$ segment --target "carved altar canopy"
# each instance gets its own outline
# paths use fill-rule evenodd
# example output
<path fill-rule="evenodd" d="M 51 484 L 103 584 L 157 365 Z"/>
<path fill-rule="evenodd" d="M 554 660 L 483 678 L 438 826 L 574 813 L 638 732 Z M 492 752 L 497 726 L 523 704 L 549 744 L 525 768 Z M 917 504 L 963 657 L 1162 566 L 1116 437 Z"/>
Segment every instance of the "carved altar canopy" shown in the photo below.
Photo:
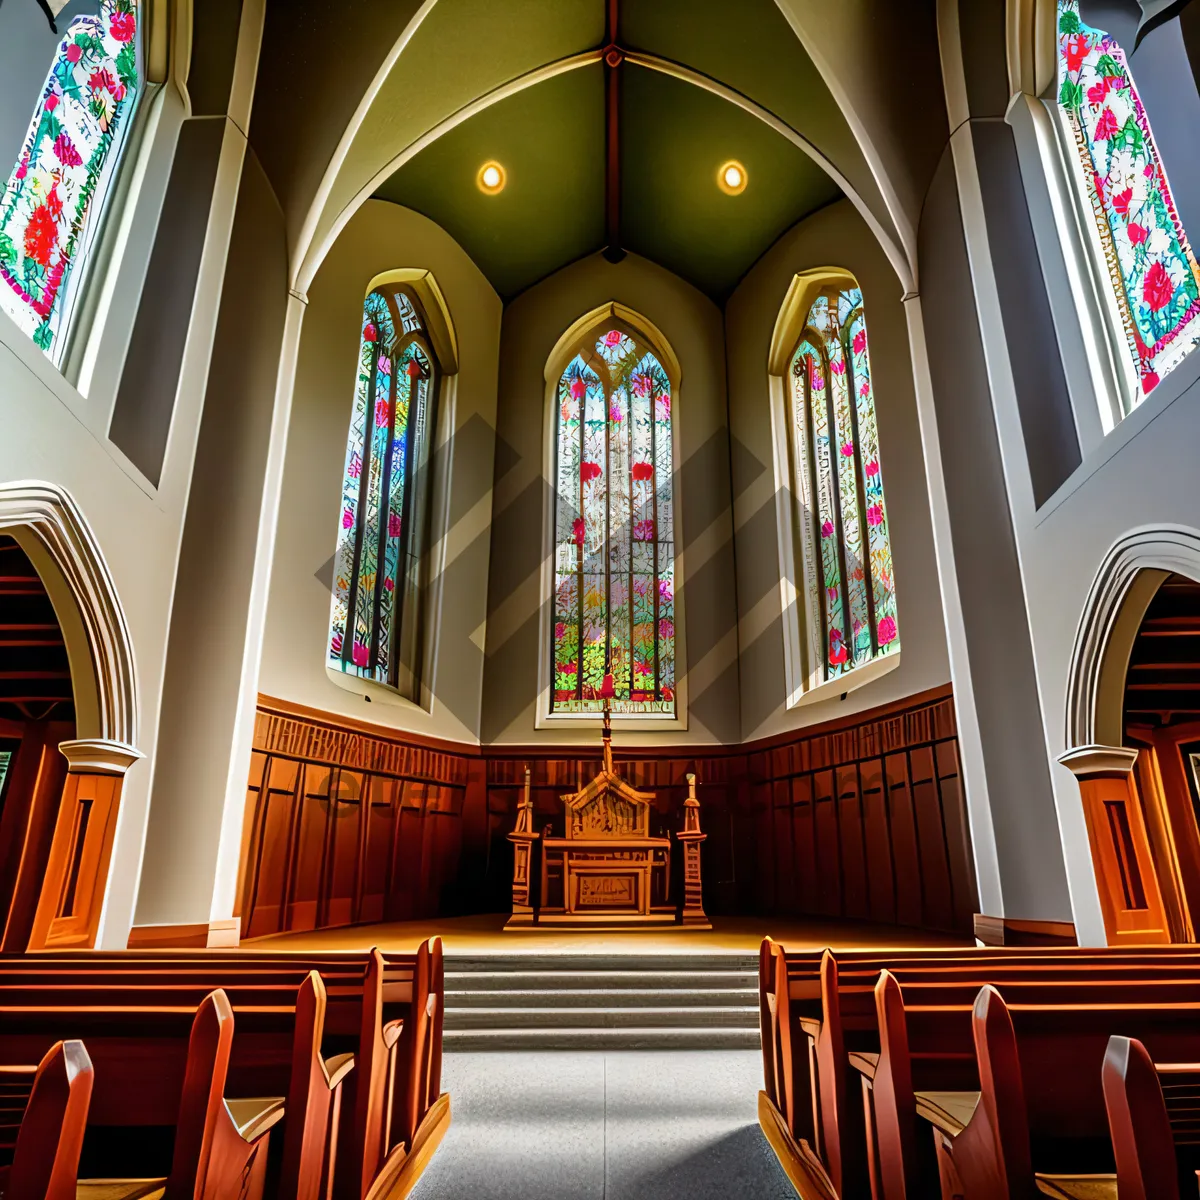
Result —
<path fill-rule="evenodd" d="M 526 768 L 525 788 L 515 827 L 509 838 L 514 844 L 513 913 L 505 928 L 555 928 L 642 927 L 648 925 L 683 925 L 695 928 L 710 928 L 701 899 L 700 843 L 707 837 L 700 830 L 694 775 L 688 775 L 689 789 L 683 830 L 672 837 L 651 835 L 650 819 L 656 793 L 639 791 L 619 775 L 613 767 L 610 718 L 605 711 L 602 770 L 579 791 L 561 796 L 564 807 L 564 834 L 560 837 L 534 832 L 530 773 Z M 683 854 L 682 885 L 678 899 L 672 895 L 672 848 L 676 841 Z"/>

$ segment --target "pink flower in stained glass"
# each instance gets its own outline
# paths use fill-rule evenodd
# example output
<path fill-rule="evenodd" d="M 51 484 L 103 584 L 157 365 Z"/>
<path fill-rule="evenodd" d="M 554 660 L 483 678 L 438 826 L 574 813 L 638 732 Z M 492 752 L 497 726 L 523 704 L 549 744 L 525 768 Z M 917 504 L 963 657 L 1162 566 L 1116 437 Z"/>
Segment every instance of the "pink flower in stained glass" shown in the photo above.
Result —
<path fill-rule="evenodd" d="M 354 523 L 354 512 L 351 506 L 345 506 L 342 517 L 342 525 L 343 529 L 349 529 L 353 527 Z"/>
<path fill-rule="evenodd" d="M 599 695 L 603 699 L 608 699 L 613 697 L 615 691 L 612 673 L 607 673 L 604 675 Z"/>
<path fill-rule="evenodd" d="M 872 526 L 877 526 L 881 524 L 883 520 L 883 510 L 881 505 L 877 504 L 873 504 L 867 508 L 866 515 L 868 524 Z"/>
<path fill-rule="evenodd" d="M 391 577 L 385 577 L 383 584 L 384 589 L 389 592 L 393 591 L 395 586 L 394 581 Z"/>
<path fill-rule="evenodd" d="M 813 391 L 819 391 L 824 389 L 824 381 L 823 374 L 821 373 L 815 360 L 812 360 L 811 367 L 811 387 Z"/>
<path fill-rule="evenodd" d="M 1175 286 L 1162 262 L 1157 260 L 1150 268 L 1146 275 L 1143 286 L 1143 299 L 1153 312 L 1157 312 L 1166 307 L 1174 297 Z"/>
<path fill-rule="evenodd" d="M 57 224 L 46 204 L 41 204 L 34 209 L 26 228 L 24 236 L 24 246 L 26 256 L 47 267 L 57 239 Z"/>
<path fill-rule="evenodd" d="M 360 477 L 362 465 L 362 458 L 356 450 L 352 455 L 350 462 L 347 469 L 347 475 L 354 480 Z"/>
<path fill-rule="evenodd" d="M 1160 378 L 1156 372 L 1151 368 L 1147 368 L 1141 375 L 1141 382 L 1144 393 L 1148 394 L 1159 384 Z"/>
<path fill-rule="evenodd" d="M 831 361 L 830 366 L 831 372 L 836 376 L 840 376 L 844 374 L 846 369 L 844 360 L 838 358 Z"/>
<path fill-rule="evenodd" d="M 556 640 L 560 640 L 565 636 L 567 628 L 566 624 L 562 622 L 558 622 L 555 626 L 555 636 Z"/>
<path fill-rule="evenodd" d="M 827 538 L 833 535 L 834 529 L 832 522 L 826 519 L 821 526 L 821 532 L 822 536 Z"/>
<path fill-rule="evenodd" d="M 89 78 L 89 86 L 93 92 L 105 91 L 114 92 L 116 81 L 110 72 L 105 68 L 100 68 L 93 72 Z"/>
<path fill-rule="evenodd" d="M 611 330 L 606 334 L 604 339 L 606 346 L 613 347 L 619 344 L 622 338 L 622 334 L 616 330 Z"/>
<path fill-rule="evenodd" d="M 672 620 L 662 618 L 659 622 L 659 636 L 664 639 L 669 639 L 674 636 L 675 628 Z"/>
<path fill-rule="evenodd" d="M 378 427 L 383 427 L 387 426 L 389 419 L 389 407 L 386 399 L 381 398 L 376 402 L 375 411 L 375 422 Z"/>
<path fill-rule="evenodd" d="M 27 157 L 22 159 L 15 172 L 15 178 L 20 181 L 26 177 L 28 170 L 28 160 Z"/>
<path fill-rule="evenodd" d="M 673 689 L 669 687 L 665 687 L 661 689 L 661 698 L 665 701 L 673 701 L 674 697 Z"/>
<path fill-rule="evenodd" d="M 65 166 L 72 167 L 82 165 L 82 158 L 72 142 L 68 134 L 64 131 L 56 138 L 53 147 L 55 155 Z"/>
<path fill-rule="evenodd" d="M 890 616 L 885 616 L 879 621 L 877 632 L 878 641 L 880 645 L 886 645 L 894 641 L 897 635 L 897 627 L 895 619 Z"/>
<path fill-rule="evenodd" d="M 584 397 L 586 393 L 586 382 L 581 377 L 571 381 L 570 392 L 573 398 L 580 399 Z"/>
<path fill-rule="evenodd" d="M 653 670 L 651 666 L 644 662 L 639 662 L 634 666 L 635 674 L 643 676 L 653 675 Z"/>
<path fill-rule="evenodd" d="M 52 92 L 46 96 L 44 103 L 45 110 L 52 113 L 57 107 L 60 101 L 60 97 L 55 93 Z"/>
<path fill-rule="evenodd" d="M 634 395 L 640 397 L 647 396 L 651 390 L 651 381 L 649 376 L 645 374 L 641 374 L 633 377 L 632 382 L 632 390 Z"/>
<path fill-rule="evenodd" d="M 1094 140 L 1101 141 L 1108 140 L 1114 137 L 1118 131 L 1118 126 L 1116 118 L 1111 109 L 1106 107 L 1097 122 L 1094 133 Z"/>
<path fill-rule="evenodd" d="M 1145 243 L 1148 236 L 1148 229 L 1135 222 L 1130 222 L 1127 226 L 1127 233 L 1130 243 L 1135 246 Z"/>
<path fill-rule="evenodd" d="M 1127 188 L 1112 196 L 1112 204 L 1115 211 L 1122 217 L 1127 217 L 1130 204 L 1133 197 L 1133 193 L 1131 188 Z"/>
<path fill-rule="evenodd" d="M 651 519 L 645 519 L 636 523 L 633 528 L 633 539 L 640 541 L 652 541 L 654 538 L 654 521 Z"/>
<path fill-rule="evenodd" d="M 859 390 L 859 395 L 865 398 L 869 396 L 871 391 L 870 381 L 864 381 Z"/>
<path fill-rule="evenodd" d="M 849 655 L 848 650 L 842 639 L 842 634 L 840 630 L 834 629 L 830 631 L 830 641 L 829 662 L 834 665 L 839 665 L 847 661 Z"/>
<path fill-rule="evenodd" d="M 340 656 L 343 644 L 343 638 L 341 632 L 334 632 L 331 639 L 331 652 Z"/>
<path fill-rule="evenodd" d="M 623 414 L 619 404 L 614 402 L 610 407 L 609 415 L 611 420 L 616 423 L 620 423 L 623 419 Z"/>
<path fill-rule="evenodd" d="M 838 586 L 828 586 L 826 590 L 829 602 L 832 603 L 837 600 L 838 590 Z"/>
<path fill-rule="evenodd" d="M 63 209 L 63 204 L 61 199 L 58 194 L 58 187 L 57 182 L 51 189 L 46 198 L 45 205 L 50 214 L 57 220 L 62 215 Z"/>
<path fill-rule="evenodd" d="M 643 481 L 653 478 L 654 472 L 654 468 L 652 464 L 648 462 L 638 462 L 633 465 L 631 473 L 634 481 Z"/>
<path fill-rule="evenodd" d="M 1147 178 L 1153 178 L 1156 172 L 1155 164 L 1149 162 L 1144 169 L 1144 176 Z"/>
<path fill-rule="evenodd" d="M 669 419 L 671 412 L 671 402 L 669 394 L 658 397 L 656 403 L 658 420 L 664 420 Z"/>
<path fill-rule="evenodd" d="M 841 450 L 842 455 L 846 457 L 852 457 L 854 453 L 854 447 L 853 443 L 848 441 L 842 445 Z"/>
<path fill-rule="evenodd" d="M 581 517 L 577 517 L 573 523 L 573 537 L 575 544 L 581 546 L 584 544 L 586 533 L 586 527 L 585 520 Z"/>
<path fill-rule="evenodd" d="M 402 526 L 401 517 L 397 512 L 393 511 L 389 513 L 388 524 L 388 536 L 393 538 L 400 536 Z"/>
<path fill-rule="evenodd" d="M 865 330 L 860 329 L 855 335 L 852 345 L 853 353 L 860 354 L 866 349 L 866 335 Z"/>
<path fill-rule="evenodd" d="M 1098 105 L 1104 102 L 1111 89 L 1109 81 L 1105 78 L 1087 90 L 1087 94 L 1088 100 L 1094 105 Z"/>
<path fill-rule="evenodd" d="M 577 673 L 578 669 L 578 662 L 571 661 L 557 664 L 557 671 L 565 675 L 573 675 Z"/>
<path fill-rule="evenodd" d="M 136 17 L 130 12 L 119 12 L 113 14 L 110 20 L 110 34 L 116 41 L 124 43 L 132 41 L 136 34 Z"/>
<path fill-rule="evenodd" d="M 120 102 L 126 97 L 126 86 L 122 83 L 118 83 L 112 94 L 115 101 Z"/>
<path fill-rule="evenodd" d="M 580 477 L 582 482 L 586 484 L 588 482 L 599 477 L 602 473 L 600 465 L 596 463 L 588 461 L 584 461 L 580 467 Z"/>
<path fill-rule="evenodd" d="M 406 372 L 410 378 L 414 379 L 418 377 L 422 374 L 422 368 L 417 360 L 414 358 L 407 363 Z"/>
<path fill-rule="evenodd" d="M 356 640 L 353 645 L 352 654 L 352 658 L 354 665 L 361 667 L 366 667 L 368 660 L 368 648 L 360 642 Z"/>
<path fill-rule="evenodd" d="M 377 341 L 378 333 L 374 324 L 369 322 L 364 326 L 362 338 L 369 343 L 373 343 Z"/>
<path fill-rule="evenodd" d="M 879 464 L 877 460 L 873 460 L 867 464 L 866 463 L 865 474 L 869 477 L 873 477 L 879 474 Z"/>
<path fill-rule="evenodd" d="M 671 581 L 666 579 L 659 581 L 658 587 L 660 598 L 664 601 L 669 601 L 673 600 L 673 591 Z"/>
<path fill-rule="evenodd" d="M 77 63 L 81 60 L 83 53 L 83 47 L 77 42 L 72 42 L 66 47 L 65 54 L 67 61 L 73 64 Z"/>
<path fill-rule="evenodd" d="M 377 368 L 380 374 L 391 376 L 391 364 L 390 360 L 386 354 L 382 353 L 378 356 L 377 363 Z"/>

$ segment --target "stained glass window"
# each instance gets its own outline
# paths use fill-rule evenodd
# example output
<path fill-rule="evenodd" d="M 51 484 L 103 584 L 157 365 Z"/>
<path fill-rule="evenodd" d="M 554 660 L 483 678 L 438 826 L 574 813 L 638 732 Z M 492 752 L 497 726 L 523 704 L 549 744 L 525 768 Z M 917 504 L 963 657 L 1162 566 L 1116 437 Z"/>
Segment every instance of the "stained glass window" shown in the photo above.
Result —
<path fill-rule="evenodd" d="M 813 684 L 840 677 L 878 657 L 897 651 L 900 643 L 863 301 L 858 288 L 824 288 L 813 303 L 790 369 L 790 444 L 804 584 L 805 626 Z"/>
<path fill-rule="evenodd" d="M 428 526 L 430 449 L 435 417 L 436 371 L 423 314 L 414 296 L 398 285 L 383 285 L 368 293 L 364 305 L 357 378 L 342 488 L 328 656 L 330 667 L 393 687 L 415 700 L 419 678 L 419 616 L 422 558 Z"/>
<path fill-rule="evenodd" d="M 1111 36 L 1082 22 L 1076 0 L 1059 0 L 1059 101 L 1075 144 L 1093 225 L 1108 270 L 1132 359 L 1145 396 L 1193 349 L 1200 337 L 1200 272 L 1171 195 L 1167 177 L 1123 51 Z"/>
<path fill-rule="evenodd" d="M 85 258 L 94 239 L 104 201 L 139 92 L 138 11 L 136 0 L 100 0 L 98 13 L 74 18 L 60 42 L 16 163 L 0 195 L 0 305 L 44 352 L 55 353 L 58 349 Z"/>
<path fill-rule="evenodd" d="M 551 713 L 584 714 L 601 712 L 606 701 L 614 715 L 675 714 L 675 599 L 673 495 L 672 385 L 662 363 L 635 332 L 620 325 L 609 325 L 595 341 L 591 336 L 562 374 L 557 388 L 555 554 L 553 609 Z"/>

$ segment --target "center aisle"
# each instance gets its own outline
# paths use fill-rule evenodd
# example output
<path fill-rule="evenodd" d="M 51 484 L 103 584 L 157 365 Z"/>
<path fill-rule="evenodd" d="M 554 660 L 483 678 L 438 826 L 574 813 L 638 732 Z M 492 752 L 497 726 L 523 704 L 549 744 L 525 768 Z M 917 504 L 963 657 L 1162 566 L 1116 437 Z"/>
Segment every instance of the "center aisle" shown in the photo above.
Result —
<path fill-rule="evenodd" d="M 759 1129 L 756 1108 L 763 1063 L 759 1051 L 576 1052 L 515 1052 L 446 1053 L 442 1086 L 451 1093 L 453 1118 L 446 1137 L 411 1195 L 417 1200 L 699 1200 L 746 1196 L 761 1200 L 795 1200 L 795 1193 Z"/>

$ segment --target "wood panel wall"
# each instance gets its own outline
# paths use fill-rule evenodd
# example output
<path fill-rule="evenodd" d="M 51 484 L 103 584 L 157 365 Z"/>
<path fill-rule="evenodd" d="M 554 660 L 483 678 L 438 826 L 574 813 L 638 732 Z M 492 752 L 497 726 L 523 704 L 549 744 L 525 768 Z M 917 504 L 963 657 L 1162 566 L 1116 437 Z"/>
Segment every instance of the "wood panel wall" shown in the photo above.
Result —
<path fill-rule="evenodd" d="M 614 754 L 619 769 L 636 787 L 657 793 L 654 833 L 680 829 L 689 771 L 700 781 L 705 906 L 710 913 L 848 917 L 970 933 L 976 897 L 950 690 L 946 687 L 885 708 L 745 747 L 621 750 L 619 729 Z M 262 697 L 247 800 L 241 891 L 243 937 L 349 923 L 507 910 L 511 900 L 511 831 L 527 765 L 531 770 L 536 829 L 562 828 L 561 794 L 575 790 L 600 769 L 599 747 L 464 747 L 402 735 Z"/>

